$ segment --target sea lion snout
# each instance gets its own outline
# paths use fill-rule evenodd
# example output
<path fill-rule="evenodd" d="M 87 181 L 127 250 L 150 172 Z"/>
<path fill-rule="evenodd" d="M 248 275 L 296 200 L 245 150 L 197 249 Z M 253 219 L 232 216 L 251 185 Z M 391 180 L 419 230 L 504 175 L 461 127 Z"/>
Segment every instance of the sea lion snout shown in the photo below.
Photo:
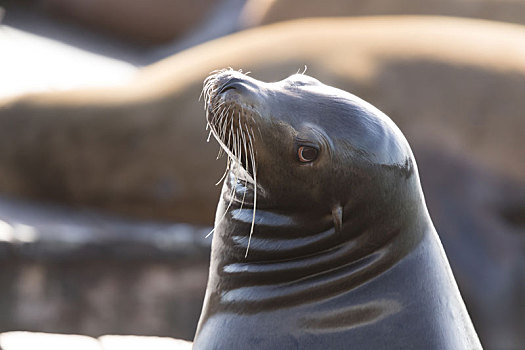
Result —
<path fill-rule="evenodd" d="M 222 85 L 218 92 L 218 94 L 223 94 L 230 90 L 235 90 L 237 93 L 244 94 L 248 92 L 247 84 L 244 80 L 237 78 L 232 78 Z"/>
<path fill-rule="evenodd" d="M 246 75 L 239 71 L 227 70 L 223 70 L 211 74 L 205 83 L 209 84 L 212 99 L 219 99 L 230 103 L 232 102 L 247 107 L 252 107 L 261 104 L 261 98 L 264 94 L 263 92 L 264 88 L 261 82 Z"/>

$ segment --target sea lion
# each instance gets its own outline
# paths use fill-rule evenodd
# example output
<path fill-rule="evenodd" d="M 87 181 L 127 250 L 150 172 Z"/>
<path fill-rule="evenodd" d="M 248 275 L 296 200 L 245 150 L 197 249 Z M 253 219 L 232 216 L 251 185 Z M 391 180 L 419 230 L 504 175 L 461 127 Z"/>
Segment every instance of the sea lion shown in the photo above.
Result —
<path fill-rule="evenodd" d="M 465 17 L 485 19 L 497 21 L 525 24 L 525 2 L 521 1 L 479 0 L 474 1 L 468 0 L 424 0 L 420 1 L 400 0 L 370 0 L 365 2 L 358 0 L 326 0 L 321 3 L 315 0 L 248 0 L 244 8 L 240 21 L 241 26 L 250 27 L 299 18 L 326 17 L 386 15 L 432 15 Z"/>
<path fill-rule="evenodd" d="M 130 2 L 119 0 L 110 0 L 106 1 L 98 0 L 85 1 L 77 0 L 43 0 L 39 5 L 40 10 L 44 9 L 56 16 L 73 21 L 78 25 L 86 25 L 98 31 L 103 31 L 107 34 L 117 36 L 130 42 L 151 45 L 165 43 L 184 35 L 206 20 L 213 11 L 216 1 L 206 0 L 189 1 L 185 0 L 138 0 Z"/>
<path fill-rule="evenodd" d="M 266 83 L 232 70 L 214 72 L 205 81 L 204 94 L 208 126 L 229 160 L 216 217 L 207 290 L 194 344 L 195 349 L 475 349 L 481 346 L 462 300 L 438 237 L 427 211 L 414 158 L 408 143 L 399 129 L 385 114 L 366 102 L 347 92 L 328 86 L 309 76 L 297 74 L 275 83 Z"/>

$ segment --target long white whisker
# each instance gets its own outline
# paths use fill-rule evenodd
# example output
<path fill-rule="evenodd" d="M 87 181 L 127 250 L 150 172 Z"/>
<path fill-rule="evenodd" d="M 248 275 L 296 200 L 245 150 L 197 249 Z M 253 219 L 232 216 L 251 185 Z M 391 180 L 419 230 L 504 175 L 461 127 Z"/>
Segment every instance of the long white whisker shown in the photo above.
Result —
<path fill-rule="evenodd" d="M 243 129 L 239 119 L 239 126 L 241 130 L 241 134 L 242 136 L 244 149 L 245 157 L 245 164 L 246 168 L 248 167 L 248 156 L 246 136 L 244 133 L 244 129 Z M 247 190 L 247 185 L 248 181 L 249 180 L 245 179 L 244 189 L 240 209 L 242 209 L 244 204 L 246 194 Z M 247 173 L 248 171 L 248 169 L 245 169 L 246 171 Z"/>
<path fill-rule="evenodd" d="M 246 259 L 248 254 L 254 227 L 256 211 L 257 197 L 257 184 L 256 169 L 255 156 L 254 151 L 253 140 L 249 132 L 248 135 L 250 141 L 249 145 L 251 156 L 252 168 L 254 183 L 254 200 L 252 220 L 247 247 L 245 255 Z M 252 130 L 252 135 L 253 133 L 253 128 Z"/>
<path fill-rule="evenodd" d="M 226 177 L 226 176 L 228 173 L 230 169 L 230 160 L 228 157 L 226 168 L 222 176 L 219 181 L 215 184 L 215 186 L 219 185 Z"/>

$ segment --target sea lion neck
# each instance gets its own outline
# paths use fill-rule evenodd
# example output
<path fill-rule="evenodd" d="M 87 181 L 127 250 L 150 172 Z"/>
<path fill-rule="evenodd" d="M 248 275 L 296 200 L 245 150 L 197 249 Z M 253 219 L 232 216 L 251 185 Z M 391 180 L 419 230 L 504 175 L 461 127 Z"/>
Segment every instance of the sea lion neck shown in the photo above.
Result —
<path fill-rule="evenodd" d="M 292 306 L 297 303 L 315 302 L 348 292 L 385 272 L 414 248 L 429 228 L 429 223 L 423 215 L 412 220 L 394 225 L 371 221 L 356 207 L 350 207 L 345 211 L 346 219 L 341 231 L 336 231 L 330 213 L 304 213 L 282 210 L 265 206 L 263 200 L 257 210 L 255 226 L 247 256 L 249 235 L 253 208 L 249 202 L 230 201 L 232 181 L 226 181 L 223 187 L 223 195 L 218 207 L 216 227 L 214 233 L 209 287 L 216 305 L 226 309 L 246 313 L 256 312 L 260 310 Z"/>

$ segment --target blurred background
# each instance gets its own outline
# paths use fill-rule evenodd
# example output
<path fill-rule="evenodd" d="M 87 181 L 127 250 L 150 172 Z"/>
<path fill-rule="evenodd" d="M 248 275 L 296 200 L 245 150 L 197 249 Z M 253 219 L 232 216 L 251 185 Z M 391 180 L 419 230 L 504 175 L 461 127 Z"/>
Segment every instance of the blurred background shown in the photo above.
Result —
<path fill-rule="evenodd" d="M 351 92 L 379 107 L 399 125 L 414 150 L 429 210 L 476 328 L 486 349 L 525 349 L 525 0 L 348 0 L 60 0 L 0 0 L 0 52 L 0 333 L 18 330 L 81 334 L 96 337 L 105 334 L 136 334 L 192 339 L 204 296 L 211 238 L 205 238 L 212 225 L 224 160 L 216 160 L 218 145 L 207 142 L 202 101 L 198 101 L 203 79 L 214 69 L 229 67 L 251 71 L 255 79 L 278 81 L 308 66 L 307 73 L 326 83 Z"/>

